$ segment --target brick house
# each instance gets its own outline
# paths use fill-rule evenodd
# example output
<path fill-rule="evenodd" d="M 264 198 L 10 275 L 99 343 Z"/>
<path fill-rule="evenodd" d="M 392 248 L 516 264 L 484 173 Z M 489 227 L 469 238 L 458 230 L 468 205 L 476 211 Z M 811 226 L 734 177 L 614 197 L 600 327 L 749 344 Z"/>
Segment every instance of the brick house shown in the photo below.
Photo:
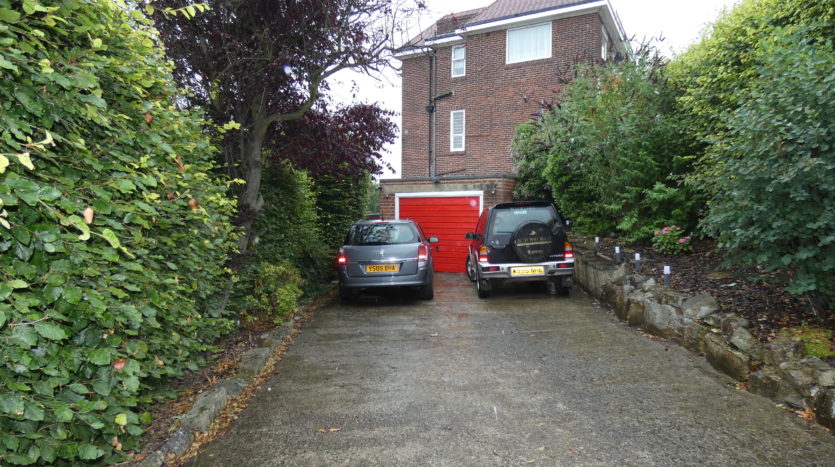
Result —
<path fill-rule="evenodd" d="M 515 127 L 537 115 L 545 106 L 555 102 L 561 90 L 560 79 L 566 77 L 575 63 L 607 59 L 628 47 L 620 22 L 608 0 L 498 0 L 483 8 L 455 13 L 443 17 L 404 46 L 396 56 L 402 63 L 402 179 L 382 180 L 380 213 L 383 218 L 412 218 L 419 221 L 428 235 L 439 236 L 441 243 L 435 257 L 437 271 L 463 272 L 466 254 L 465 233 L 473 230 L 477 217 L 484 207 L 511 200 L 515 180 L 510 147 Z"/>

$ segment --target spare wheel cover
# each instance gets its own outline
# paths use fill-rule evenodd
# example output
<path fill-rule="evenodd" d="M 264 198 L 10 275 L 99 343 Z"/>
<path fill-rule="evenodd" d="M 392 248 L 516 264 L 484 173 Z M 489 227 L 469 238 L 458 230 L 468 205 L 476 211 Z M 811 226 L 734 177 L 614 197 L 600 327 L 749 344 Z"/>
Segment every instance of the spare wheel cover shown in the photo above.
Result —
<path fill-rule="evenodd" d="M 516 229 L 512 235 L 511 244 L 514 251 L 520 261 L 528 263 L 542 262 L 548 259 L 553 250 L 553 236 L 546 224 L 536 221 L 532 221 L 523 224 Z"/>

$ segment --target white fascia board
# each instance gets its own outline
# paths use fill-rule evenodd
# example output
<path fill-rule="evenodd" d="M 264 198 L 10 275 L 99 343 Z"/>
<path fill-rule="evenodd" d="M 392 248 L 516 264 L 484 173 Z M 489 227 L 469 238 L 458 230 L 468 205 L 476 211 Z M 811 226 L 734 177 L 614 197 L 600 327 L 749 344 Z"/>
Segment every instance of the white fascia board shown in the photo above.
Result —
<path fill-rule="evenodd" d="M 600 0 L 595 2 L 578 5 L 509 18 L 479 24 L 458 29 L 455 32 L 460 35 L 477 32 L 486 32 L 491 30 L 506 29 L 510 27 L 517 26 L 544 20 L 552 20 L 564 16 L 571 16 L 587 12 L 592 12 L 603 7 L 610 7 L 608 0 Z"/>
<path fill-rule="evenodd" d="M 460 35 L 452 36 L 434 40 L 429 40 L 425 41 L 426 45 L 431 47 L 440 46 L 450 46 L 459 44 L 464 42 L 464 38 Z"/>
<path fill-rule="evenodd" d="M 624 52 L 631 48 L 628 41 L 620 19 L 608 0 L 606 1 L 608 7 L 601 9 L 600 14 L 604 26 L 612 38 L 618 38 L 615 41 L 615 47 L 621 51 Z"/>
<path fill-rule="evenodd" d="M 393 55 L 395 59 L 401 60 L 429 54 L 434 50 L 430 47 L 416 47 L 414 48 L 408 49 Z"/>

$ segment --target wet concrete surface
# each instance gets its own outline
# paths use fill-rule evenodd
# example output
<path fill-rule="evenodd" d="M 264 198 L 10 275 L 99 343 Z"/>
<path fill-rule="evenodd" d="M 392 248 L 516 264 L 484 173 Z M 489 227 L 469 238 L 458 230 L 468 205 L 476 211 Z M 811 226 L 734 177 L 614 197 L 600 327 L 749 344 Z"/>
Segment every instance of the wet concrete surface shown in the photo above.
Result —
<path fill-rule="evenodd" d="M 317 311 L 277 368 L 277 372 L 224 437 L 202 449 L 192 463 L 201 466 L 230 465 L 672 465 L 835 465 L 835 436 L 776 407 L 772 401 L 735 389 L 731 381 L 712 370 L 703 359 L 674 344 L 653 340 L 625 326 L 577 289 L 568 297 L 555 298 L 526 286 L 500 291 L 488 300 L 477 299 L 474 288 L 463 275 L 437 274 L 435 299 L 429 303 L 410 298 L 404 293 L 378 297 L 366 296 L 350 306 L 335 304 Z"/>

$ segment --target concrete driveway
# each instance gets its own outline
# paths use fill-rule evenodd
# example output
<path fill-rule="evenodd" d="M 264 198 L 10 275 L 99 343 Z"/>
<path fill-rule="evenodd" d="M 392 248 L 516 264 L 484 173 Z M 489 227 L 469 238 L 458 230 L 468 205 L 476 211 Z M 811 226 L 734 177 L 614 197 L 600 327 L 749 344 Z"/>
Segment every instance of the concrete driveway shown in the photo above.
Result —
<path fill-rule="evenodd" d="M 553 298 L 527 286 L 499 292 L 487 300 L 479 300 L 464 275 L 436 274 L 436 300 L 424 303 L 399 294 L 365 299 L 350 306 L 336 304 L 317 311 L 281 362 L 275 375 L 223 438 L 205 447 L 192 462 L 197 465 L 475 465 L 835 465 L 835 436 L 779 409 L 770 400 L 741 391 L 697 357 L 677 345 L 653 340 L 621 324 L 577 289 L 570 298 Z"/>

